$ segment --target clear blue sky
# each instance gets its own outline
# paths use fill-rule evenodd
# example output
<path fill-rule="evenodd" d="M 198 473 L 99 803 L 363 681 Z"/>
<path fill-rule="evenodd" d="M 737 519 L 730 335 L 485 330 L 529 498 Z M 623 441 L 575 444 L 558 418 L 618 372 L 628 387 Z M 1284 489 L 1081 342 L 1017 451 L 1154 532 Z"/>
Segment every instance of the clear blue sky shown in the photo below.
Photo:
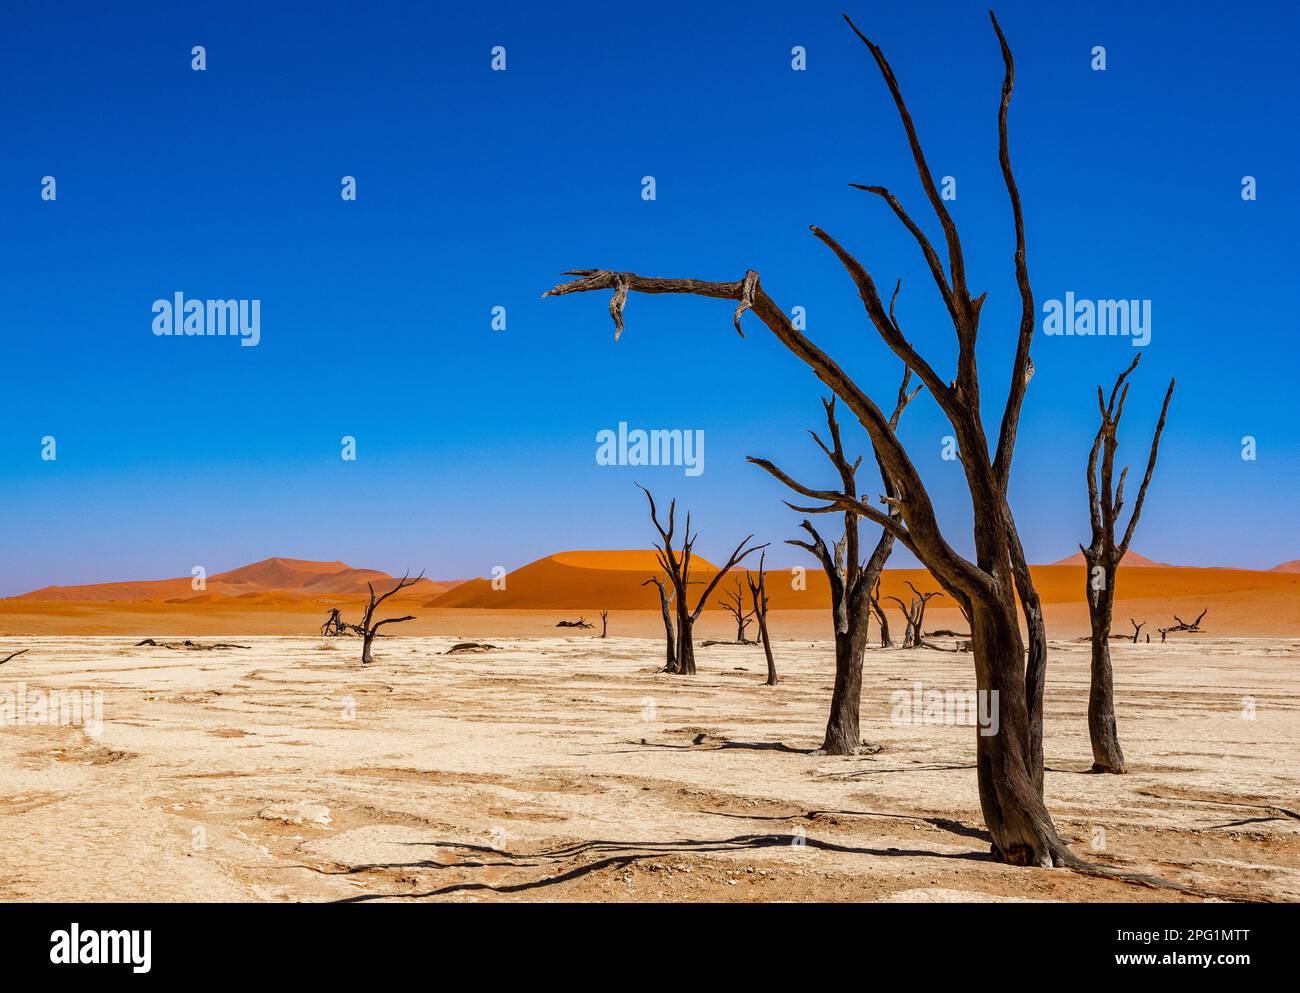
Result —
<path fill-rule="evenodd" d="M 613 344 L 606 294 L 540 300 L 565 268 L 591 266 L 729 280 L 754 267 L 782 307 L 806 306 L 810 335 L 888 402 L 900 369 L 875 336 L 842 269 L 806 228 L 818 223 L 858 254 L 884 288 L 903 278 L 899 315 L 909 335 L 944 373 L 952 370 L 952 332 L 914 245 L 883 204 L 847 183 L 889 184 L 935 236 L 889 96 L 867 53 L 838 16 L 846 8 L 892 59 L 936 174 L 953 175 L 972 288 L 987 291 L 981 355 L 988 420 L 1000 414 L 1018 309 L 1011 269 L 1012 226 L 996 157 L 995 117 L 1002 67 L 984 5 L 976 3 L 109 4 L 10 1 L 0 11 L 0 322 L 7 360 L 0 421 L 0 594 L 57 584 L 185 575 L 195 563 L 215 571 L 276 554 L 462 578 L 566 548 L 646 546 L 650 533 L 635 479 L 694 508 L 703 555 L 717 557 L 747 531 L 776 542 L 796 532 L 780 487 L 743 460 L 762 453 L 815 483 L 832 481 L 803 430 L 820 422 L 819 384 L 750 316 L 742 342 L 722 301 L 633 297 L 623 342 Z M 1120 456 L 1140 463 L 1168 376 L 1179 380 L 1158 472 L 1134 547 L 1159 560 L 1264 567 L 1299 556 L 1300 418 L 1296 408 L 1295 241 L 1297 226 L 1295 4 L 1004 4 L 997 9 L 1019 66 L 1010 124 L 1037 297 L 1150 298 L 1154 325 L 1129 405 Z M 1094 391 L 1132 358 L 1128 339 L 1039 338 L 1012 490 L 1031 560 L 1067 556 L 1087 530 L 1083 467 L 1096 422 Z M 174 293 L 262 300 L 262 344 L 153 336 L 151 303 Z M 618 425 L 705 430 L 705 473 L 596 466 L 595 433 Z M 958 547 L 969 548 L 967 497 L 956 465 L 939 459 L 946 424 L 923 396 L 902 428 Z M 1241 176 L 1258 177 L 1259 201 L 1241 201 Z M 341 176 L 357 177 L 358 201 L 340 200 Z M 507 47 L 507 72 L 489 70 L 492 46 Z M 339 458 L 341 436 L 357 437 L 357 462 Z M 1258 438 L 1258 461 L 1241 460 L 1242 435 Z M 1090 70 L 1092 46 L 1106 46 L 1108 71 Z M 492 307 L 507 307 L 508 331 L 490 330 Z M 207 71 L 190 70 L 194 44 L 207 46 Z M 792 46 L 806 46 L 808 70 L 790 70 Z M 44 175 L 57 177 L 57 201 L 40 200 Z M 57 438 L 57 462 L 40 460 L 45 435 Z M 657 201 L 640 199 L 644 175 L 657 178 Z"/>

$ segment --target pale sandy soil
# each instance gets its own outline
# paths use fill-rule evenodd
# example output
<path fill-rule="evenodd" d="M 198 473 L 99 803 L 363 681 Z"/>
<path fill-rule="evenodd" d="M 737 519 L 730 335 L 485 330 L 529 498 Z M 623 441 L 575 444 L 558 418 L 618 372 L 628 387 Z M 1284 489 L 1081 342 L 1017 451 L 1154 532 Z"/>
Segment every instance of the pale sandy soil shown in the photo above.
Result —
<path fill-rule="evenodd" d="M 779 643 L 780 687 L 763 687 L 761 649 L 733 646 L 701 649 L 694 679 L 658 674 L 658 640 L 494 636 L 500 652 L 446 657 L 450 637 L 385 638 L 374 666 L 361 669 L 356 642 L 282 637 L 237 638 L 252 649 L 201 653 L 130 647 L 131 638 L 21 638 L 31 650 L 0 669 L 0 690 L 102 690 L 105 725 L 97 739 L 72 726 L 0 725 L 0 898 L 14 900 L 332 901 L 337 900 L 1163 900 L 1181 896 L 1068 871 L 1008 868 L 989 861 L 978 810 L 971 727 L 891 723 L 890 691 L 912 688 L 963 689 L 973 685 L 969 655 L 871 650 L 864 677 L 863 736 L 884 749 L 858 757 L 817 756 L 833 672 L 829 644 Z M 1133 772 L 1122 777 L 1088 775 L 1086 644 L 1054 642 L 1047 705 L 1048 802 L 1060 828 L 1084 857 L 1249 899 L 1300 901 L 1300 639 L 1242 639 L 1115 647 L 1121 735 Z M 328 808 L 328 823 L 288 823 L 258 815 L 274 805 L 300 803 Z M 1242 718 L 1244 697 L 1254 698 L 1255 720 Z M 1105 831 L 1105 851 L 1091 849 L 1099 828 Z"/>

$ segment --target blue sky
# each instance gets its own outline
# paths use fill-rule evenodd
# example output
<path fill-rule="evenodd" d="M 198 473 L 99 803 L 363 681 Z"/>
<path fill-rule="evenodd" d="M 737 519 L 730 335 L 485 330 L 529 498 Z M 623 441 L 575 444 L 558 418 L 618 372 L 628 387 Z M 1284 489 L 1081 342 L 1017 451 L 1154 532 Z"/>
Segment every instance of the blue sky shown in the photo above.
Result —
<path fill-rule="evenodd" d="M 7 361 L 0 421 L 0 595 L 51 584 L 186 575 L 196 563 L 215 571 L 276 554 L 449 577 L 476 576 L 566 548 L 646 546 L 650 534 L 636 479 L 694 509 L 703 555 L 717 558 L 747 532 L 780 542 L 798 525 L 779 486 L 743 460 L 767 455 L 813 483 L 832 481 L 804 431 L 820 421 L 819 384 L 751 315 L 739 340 L 722 301 L 634 296 L 623 341 L 614 345 L 604 294 L 540 300 L 566 268 L 592 266 L 730 281 L 754 267 L 783 308 L 806 307 L 809 334 L 887 403 L 901 370 L 873 333 L 844 271 L 807 230 L 815 222 L 860 256 L 883 288 L 903 279 L 898 314 L 909 336 L 942 372 L 952 371 L 953 335 L 916 248 L 885 206 L 848 182 L 888 184 L 937 239 L 889 96 L 866 51 L 839 18 L 846 9 L 891 58 L 936 174 L 954 176 L 971 288 L 987 292 L 980 351 L 988 423 L 1000 415 L 1019 305 L 1011 272 L 1012 228 L 995 152 L 1001 58 L 981 3 L 762 4 L 40 4 L 18 0 L 0 10 L 0 229 L 0 321 Z M 1168 376 L 1180 381 L 1136 549 L 1161 560 L 1264 568 L 1299 555 L 1300 418 L 1295 405 L 1296 7 L 1105 3 L 1047 12 L 1040 2 L 998 5 L 1018 66 L 1010 129 L 1036 296 L 1151 299 L 1154 325 L 1126 416 L 1120 457 L 1141 463 Z M 1094 391 L 1132 359 L 1128 339 L 1038 338 L 1012 493 L 1031 560 L 1067 556 L 1088 529 L 1083 467 L 1096 422 Z M 174 294 L 262 300 L 261 343 L 153 336 L 151 303 Z M 618 425 L 705 431 L 705 472 L 597 466 L 595 433 Z M 958 548 L 969 548 L 969 509 L 957 465 L 940 460 L 944 419 L 922 395 L 901 427 Z M 1257 176 L 1259 200 L 1242 202 L 1242 176 Z M 508 71 L 489 70 L 494 45 L 506 46 Z M 1092 46 L 1106 46 L 1108 70 L 1090 70 Z M 357 177 L 357 201 L 340 200 L 343 175 Z M 340 459 L 341 436 L 357 438 L 357 461 Z M 190 69 L 192 45 L 206 46 L 207 70 Z M 1257 437 L 1258 460 L 1241 459 L 1242 436 Z M 806 47 L 807 71 L 791 71 L 792 46 Z M 40 199 L 44 175 L 57 178 L 57 201 Z M 57 438 L 57 461 L 40 459 L 44 436 Z M 494 306 L 507 308 L 507 331 L 490 328 Z M 657 200 L 641 200 L 644 175 L 656 177 Z"/>

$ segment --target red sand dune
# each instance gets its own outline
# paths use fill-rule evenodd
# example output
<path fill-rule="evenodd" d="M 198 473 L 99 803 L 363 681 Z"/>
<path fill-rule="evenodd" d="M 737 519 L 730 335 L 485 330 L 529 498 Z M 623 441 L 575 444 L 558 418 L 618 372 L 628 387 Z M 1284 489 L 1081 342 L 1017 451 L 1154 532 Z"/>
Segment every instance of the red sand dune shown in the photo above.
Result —
<path fill-rule="evenodd" d="M 1130 549 L 1121 561 L 1121 567 L 1168 568 L 1184 568 L 1154 561 Z M 1073 555 L 1052 563 L 1052 566 L 1083 565 L 1085 561 L 1081 551 Z"/>
<path fill-rule="evenodd" d="M 1268 571 L 1278 573 L 1300 573 L 1300 559 L 1285 562 L 1273 567 Z"/>
<path fill-rule="evenodd" d="M 78 586 L 50 586 L 9 599 L 47 602 L 64 601 L 87 602 L 159 602 L 192 604 L 242 602 L 250 604 L 282 604 L 319 597 L 353 597 L 368 594 L 367 583 L 374 583 L 377 589 L 390 587 L 396 580 L 384 572 L 368 569 L 355 569 L 342 562 L 321 562 L 275 557 L 208 577 L 205 591 L 194 590 L 190 577 L 148 581 L 121 582 Z M 455 586 L 458 581 L 434 582 L 426 579 L 402 593 L 402 597 L 434 595 Z"/>

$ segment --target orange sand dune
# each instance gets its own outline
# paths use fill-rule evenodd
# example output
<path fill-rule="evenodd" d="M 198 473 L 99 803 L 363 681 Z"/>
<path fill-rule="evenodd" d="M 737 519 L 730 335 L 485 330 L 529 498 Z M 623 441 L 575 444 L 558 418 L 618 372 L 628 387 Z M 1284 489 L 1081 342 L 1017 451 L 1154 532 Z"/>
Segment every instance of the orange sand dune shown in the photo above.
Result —
<path fill-rule="evenodd" d="M 1300 573 L 1300 559 L 1283 562 L 1269 570 L 1270 572 L 1287 573 Z"/>
<path fill-rule="evenodd" d="M 296 599 L 339 596 L 350 597 L 367 594 L 369 582 L 379 588 L 390 586 L 396 579 L 378 570 L 353 568 L 342 562 L 322 562 L 275 557 L 208 577 L 205 590 L 195 591 L 190 577 L 160 580 L 124 582 L 76 586 L 51 586 L 9 599 L 48 602 L 154 602 L 198 604 L 213 603 L 249 596 L 274 597 L 246 602 L 287 604 Z M 457 582 L 421 580 L 404 597 L 415 595 L 426 597 L 450 589 Z"/>
<path fill-rule="evenodd" d="M 658 591 L 652 586 L 642 586 L 651 576 L 662 576 L 663 572 L 653 550 L 617 550 L 613 551 L 570 551 L 545 557 L 506 574 L 503 588 L 494 589 L 491 581 L 484 579 L 470 580 L 428 601 L 425 607 L 476 607 L 517 609 L 569 608 L 604 609 L 643 609 L 658 605 Z M 707 581 L 718 570 L 715 565 L 698 556 L 693 558 L 695 577 Z"/>
<path fill-rule="evenodd" d="M 367 596 L 364 592 L 324 593 L 321 589 L 355 584 L 357 574 L 371 575 L 339 563 L 310 563 L 274 559 L 249 567 L 210 579 L 207 591 L 192 591 L 188 579 L 56 588 L 0 601 L 0 633 L 184 635 L 311 634 L 317 630 L 331 607 L 339 607 L 347 620 L 356 620 Z M 524 637 L 552 632 L 557 619 L 612 611 L 620 632 L 654 637 L 660 623 L 658 592 L 644 580 L 661 574 L 653 551 L 563 551 L 507 573 L 503 589 L 494 590 L 490 581 L 423 582 L 389 601 L 393 615 L 414 614 L 418 620 L 402 625 L 402 633 L 492 636 L 507 631 Z M 1208 606 L 1213 633 L 1220 636 L 1300 636 L 1300 572 L 1125 565 L 1117 575 L 1116 630 L 1125 630 L 1129 616 L 1155 627 L 1169 625 L 1175 613 L 1189 619 Z M 791 636 L 827 637 L 829 590 L 825 575 L 809 557 L 806 568 L 769 570 L 767 584 L 771 609 L 786 613 L 773 619 Z M 1052 637 L 1070 637 L 1088 632 L 1084 594 L 1085 570 L 1080 564 L 1032 567 Z M 910 600 L 909 582 L 924 592 L 940 588 L 924 569 L 890 569 L 882 578 L 882 595 Z M 967 630 L 948 596 L 933 599 L 927 616 L 929 629 Z M 729 619 L 719 610 L 720 591 L 744 582 L 744 569 L 724 579 L 705 611 L 714 637 L 728 634 Z M 714 564 L 697 558 L 691 591 L 692 606 L 716 571 Z M 291 590 L 249 590 L 259 582 L 300 582 Z M 892 624 L 898 623 L 898 606 L 885 600 Z"/>
<path fill-rule="evenodd" d="M 650 576 L 663 576 L 653 552 L 645 551 L 567 552 L 542 558 L 506 575 L 503 588 L 493 589 L 490 580 L 470 580 L 430 600 L 425 606 L 440 608 L 606 610 L 645 610 L 658 608 L 658 591 L 644 584 Z M 1267 591 L 1300 597 L 1300 575 L 1274 572 L 1165 566 L 1143 567 L 1130 564 L 1119 568 L 1116 581 L 1117 600 L 1188 598 L 1188 610 L 1196 600 L 1232 592 Z M 823 571 L 811 563 L 801 569 L 769 570 L 767 585 L 771 609 L 819 609 L 829 606 L 829 584 Z M 1080 565 L 1031 566 L 1039 594 L 1045 604 L 1084 603 L 1085 569 Z M 882 595 L 910 600 L 911 584 L 925 593 L 941 588 L 925 569 L 887 569 L 882 579 Z M 716 566 L 697 557 L 692 577 L 704 586 L 716 573 Z M 717 608 L 721 590 L 744 582 L 744 568 L 722 581 L 706 609 Z M 947 597 L 934 600 L 934 607 L 944 607 Z"/>

